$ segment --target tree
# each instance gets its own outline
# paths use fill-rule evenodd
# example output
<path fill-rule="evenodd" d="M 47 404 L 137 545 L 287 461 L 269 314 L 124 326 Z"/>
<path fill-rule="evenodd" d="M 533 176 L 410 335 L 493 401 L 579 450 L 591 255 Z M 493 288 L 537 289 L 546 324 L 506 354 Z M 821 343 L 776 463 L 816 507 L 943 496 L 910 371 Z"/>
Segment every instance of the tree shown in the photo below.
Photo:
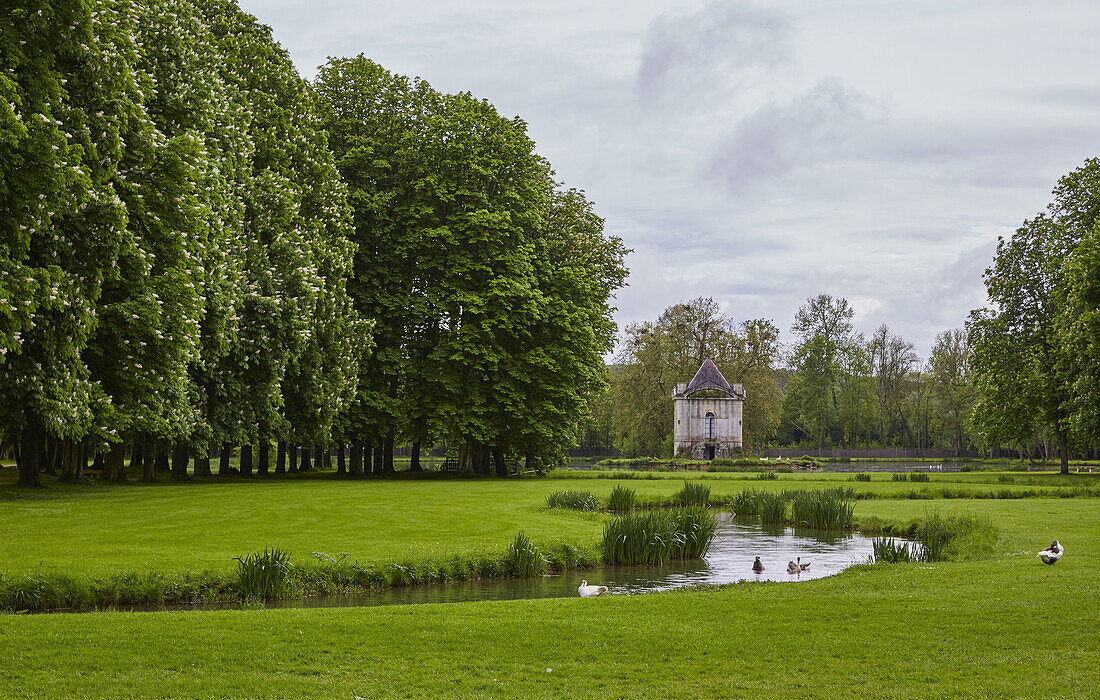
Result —
<path fill-rule="evenodd" d="M 930 361 L 930 372 L 933 391 L 938 407 L 938 414 L 944 423 L 950 438 L 950 444 L 957 453 L 963 449 L 966 430 L 971 422 L 974 404 L 974 390 L 970 375 L 970 351 L 965 330 L 954 329 L 937 334 Z"/>
<path fill-rule="evenodd" d="M 1009 240 L 1000 239 L 994 265 L 984 273 L 991 308 L 973 311 L 968 326 L 972 370 L 978 395 L 975 411 L 976 421 L 992 440 L 1022 442 L 1037 428 L 1051 430 L 1057 444 L 1063 473 L 1068 473 L 1069 449 L 1075 438 L 1086 399 L 1096 389 L 1077 385 L 1088 372 L 1088 330 L 1073 320 L 1075 310 L 1078 318 L 1088 319 L 1088 283 L 1081 280 L 1082 268 L 1086 268 L 1091 244 L 1081 245 L 1095 226 L 1100 208 L 1100 162 L 1093 160 L 1061 179 L 1054 191 L 1055 198 L 1046 211 L 1025 222 Z"/>

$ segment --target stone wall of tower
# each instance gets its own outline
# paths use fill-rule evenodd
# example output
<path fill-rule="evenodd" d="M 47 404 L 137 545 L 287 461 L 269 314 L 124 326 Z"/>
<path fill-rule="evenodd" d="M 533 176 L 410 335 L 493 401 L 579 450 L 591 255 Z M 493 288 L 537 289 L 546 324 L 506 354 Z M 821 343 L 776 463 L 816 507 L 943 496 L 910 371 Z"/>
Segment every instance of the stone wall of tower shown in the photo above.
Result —
<path fill-rule="evenodd" d="M 679 457 L 706 458 L 706 445 L 714 445 L 714 458 L 726 458 L 740 456 L 743 439 L 742 413 L 743 401 L 738 398 L 723 397 L 717 398 L 696 398 L 677 396 L 673 398 L 674 408 L 674 454 Z M 706 436 L 706 415 L 709 411 L 715 415 L 715 438 L 708 440 Z"/>

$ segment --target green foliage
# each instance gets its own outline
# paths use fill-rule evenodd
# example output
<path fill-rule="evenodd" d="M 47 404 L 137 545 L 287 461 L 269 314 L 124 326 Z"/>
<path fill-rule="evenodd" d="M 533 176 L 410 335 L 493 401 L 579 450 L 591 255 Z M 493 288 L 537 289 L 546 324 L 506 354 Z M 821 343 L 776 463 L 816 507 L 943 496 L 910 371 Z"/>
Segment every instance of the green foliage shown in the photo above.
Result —
<path fill-rule="evenodd" d="M 791 493 L 791 517 L 795 525 L 820 529 L 841 530 L 848 528 L 853 523 L 852 489 L 833 488 L 818 490 L 799 490 Z"/>
<path fill-rule="evenodd" d="M 921 472 L 916 471 L 908 473 L 908 480 L 911 482 L 927 482 L 931 481 L 930 476 L 927 472 Z"/>
<path fill-rule="evenodd" d="M 709 504 L 711 491 L 710 486 L 697 482 L 691 482 L 685 481 L 683 487 L 674 497 L 674 501 L 679 505 L 685 507 L 694 506 L 701 507 L 705 507 Z"/>
<path fill-rule="evenodd" d="M 761 491 L 757 497 L 758 503 L 757 507 L 760 515 L 761 521 L 768 524 L 779 524 L 787 521 L 787 505 L 790 498 L 789 492 L 767 491 Z"/>
<path fill-rule="evenodd" d="M 732 498 L 731 506 L 734 513 L 739 516 L 748 516 L 759 515 L 761 511 L 761 498 L 765 492 L 758 489 L 744 489 L 735 493 Z"/>
<path fill-rule="evenodd" d="M 890 538 L 877 537 L 872 540 L 873 554 L 872 559 L 873 563 L 889 564 L 922 561 L 921 548 L 916 543 Z"/>
<path fill-rule="evenodd" d="M 623 513 L 633 510 L 636 502 L 636 494 L 635 490 L 621 485 L 616 485 L 609 494 L 608 501 L 608 509 L 613 512 Z"/>
<path fill-rule="evenodd" d="M 703 508 L 691 507 L 663 510 L 654 510 L 630 513 L 616 518 L 605 525 L 603 539 L 603 556 L 606 563 L 630 565 L 663 565 L 674 559 L 700 558 L 706 554 L 717 528 L 717 517 Z"/>
<path fill-rule="evenodd" d="M 864 482 L 869 482 L 873 479 L 869 473 L 858 473 L 853 476 L 855 481 Z"/>
<path fill-rule="evenodd" d="M 778 473 L 771 471 L 765 471 L 757 474 L 756 479 L 759 480 L 778 480 Z"/>
<path fill-rule="evenodd" d="M 509 545 L 505 558 L 505 567 L 510 575 L 520 577 L 529 577 L 542 575 L 546 569 L 548 561 L 539 548 L 533 544 L 521 530 Z"/>
<path fill-rule="evenodd" d="M 911 526 L 909 531 L 921 543 L 923 559 L 927 561 L 955 561 L 980 558 L 991 553 L 997 538 L 997 530 L 990 519 L 984 516 L 944 516 L 937 513 L 932 513 Z"/>
<path fill-rule="evenodd" d="M 254 553 L 242 558 L 236 558 L 238 565 L 238 574 L 237 585 L 239 594 L 243 600 L 266 601 L 274 600 L 286 593 L 288 574 L 291 568 L 288 559 L 288 554 L 280 548 L 265 549 L 263 553 Z"/>
<path fill-rule="evenodd" d="M 584 511 L 594 511 L 600 508 L 600 499 L 590 491 L 565 490 L 551 493 L 546 496 L 546 506 L 550 508 L 559 508 Z"/>

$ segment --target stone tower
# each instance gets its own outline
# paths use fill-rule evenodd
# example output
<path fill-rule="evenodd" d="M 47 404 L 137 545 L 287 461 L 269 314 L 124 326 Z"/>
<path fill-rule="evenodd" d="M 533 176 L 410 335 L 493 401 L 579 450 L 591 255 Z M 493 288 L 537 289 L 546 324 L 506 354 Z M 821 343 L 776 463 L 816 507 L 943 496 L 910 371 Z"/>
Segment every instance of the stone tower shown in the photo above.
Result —
<path fill-rule="evenodd" d="M 676 384 L 672 395 L 674 407 L 674 456 L 708 460 L 740 456 L 742 447 L 742 408 L 745 394 L 741 384 L 730 385 L 709 357 L 703 363 L 691 381 L 686 384 Z"/>

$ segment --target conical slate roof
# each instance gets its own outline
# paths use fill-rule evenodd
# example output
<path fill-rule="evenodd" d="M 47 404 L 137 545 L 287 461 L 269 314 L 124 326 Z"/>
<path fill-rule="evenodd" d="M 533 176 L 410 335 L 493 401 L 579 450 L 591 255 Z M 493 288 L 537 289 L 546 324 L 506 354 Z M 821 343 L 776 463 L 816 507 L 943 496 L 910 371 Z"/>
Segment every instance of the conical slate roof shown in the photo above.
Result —
<path fill-rule="evenodd" d="M 733 393 L 733 389 L 720 372 L 711 359 L 707 358 L 703 363 L 693 378 L 686 387 L 685 393 L 691 393 L 698 390 L 707 389 L 718 389 L 729 393 Z"/>

